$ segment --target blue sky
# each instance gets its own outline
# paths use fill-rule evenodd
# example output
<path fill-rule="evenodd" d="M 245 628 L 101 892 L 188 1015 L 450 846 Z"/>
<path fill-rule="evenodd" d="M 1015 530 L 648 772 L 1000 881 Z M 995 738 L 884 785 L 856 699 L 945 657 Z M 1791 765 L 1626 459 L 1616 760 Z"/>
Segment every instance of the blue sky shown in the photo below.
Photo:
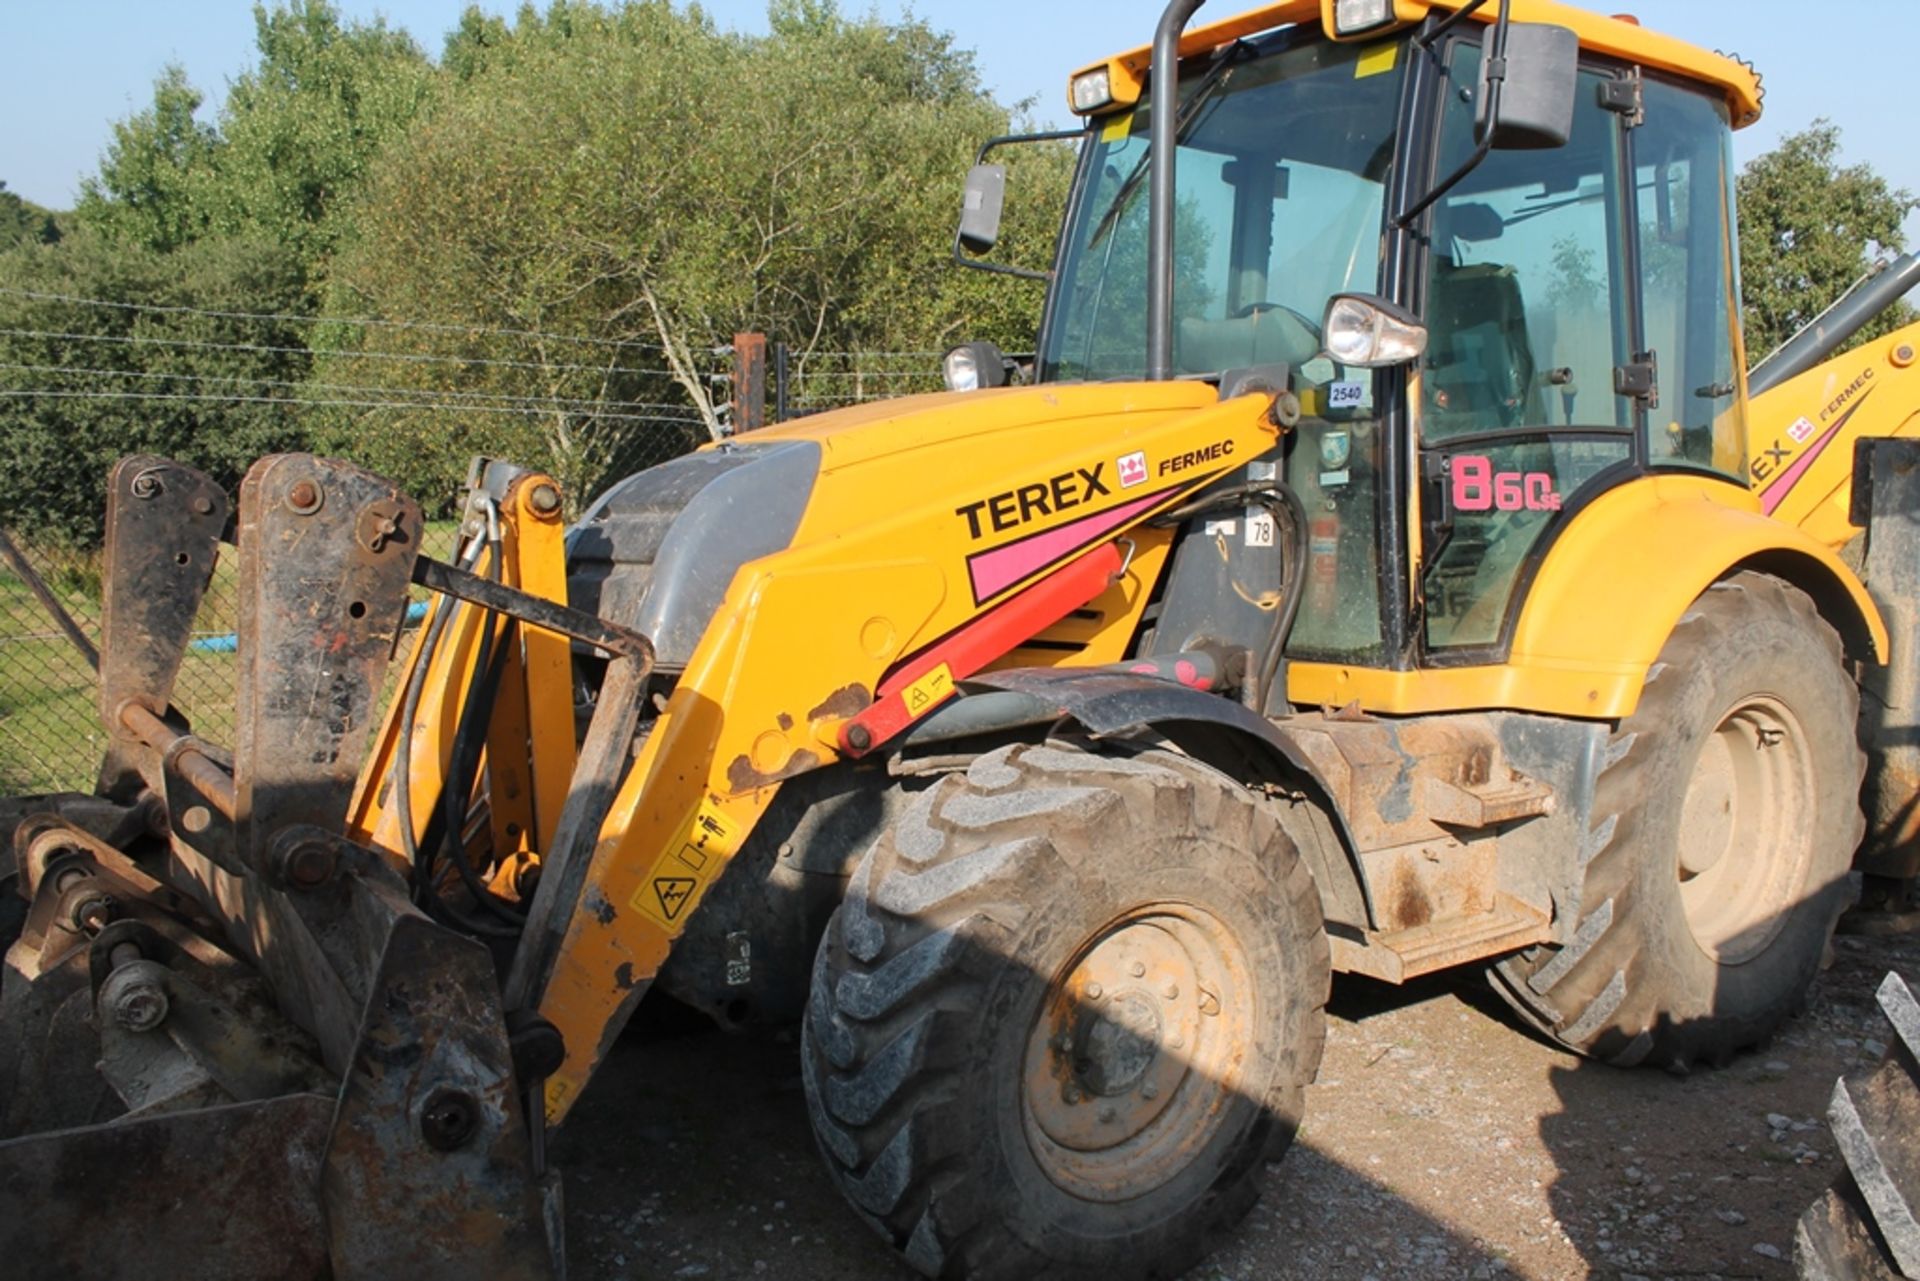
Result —
<path fill-rule="evenodd" d="M 252 5 L 241 0 L 0 0 L 0 49 L 7 53 L 0 85 L 0 179 L 12 190 L 46 206 L 69 207 L 80 178 L 95 169 L 112 123 L 149 103 L 153 79 L 168 61 L 179 61 L 213 106 L 253 56 Z M 1867 160 L 1896 183 L 1920 194 L 1920 147 L 1913 143 L 1904 105 L 1920 11 L 1911 0 L 1829 0 L 1816 8 L 1799 0 L 1612 0 L 1608 11 L 1631 10 L 1647 25 L 1712 48 L 1730 49 L 1759 64 L 1768 90 L 1765 119 L 1735 138 L 1742 162 L 1822 115 L 1841 125 L 1848 160 Z M 1004 101 L 1036 98 L 1041 120 L 1060 118 L 1066 73 L 1109 52 L 1147 42 L 1164 0 L 970 0 L 965 4 L 876 0 L 869 6 L 887 18 L 911 8 L 976 51 L 985 79 Z M 385 16 L 436 55 L 466 0 L 337 0 L 351 17 Z M 763 30 L 765 0 L 708 0 L 704 7 L 724 25 Z M 1225 16 L 1249 6 L 1252 0 L 1212 0 L 1201 18 Z M 483 9 L 512 12 L 518 1 L 484 0 Z M 870 0 L 841 0 L 844 10 L 863 12 Z M 1909 236 L 1920 244 L 1920 217 L 1908 221 Z"/>

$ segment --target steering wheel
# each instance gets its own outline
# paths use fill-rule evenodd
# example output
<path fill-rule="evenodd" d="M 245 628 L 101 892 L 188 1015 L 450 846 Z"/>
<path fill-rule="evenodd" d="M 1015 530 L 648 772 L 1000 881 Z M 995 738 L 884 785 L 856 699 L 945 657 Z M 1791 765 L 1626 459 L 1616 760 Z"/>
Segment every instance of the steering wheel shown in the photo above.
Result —
<path fill-rule="evenodd" d="M 1316 344 L 1320 343 L 1323 336 L 1319 323 L 1295 308 L 1271 300 L 1261 300 L 1242 306 L 1233 313 L 1233 318 L 1238 319 L 1252 318 L 1270 311 L 1282 312 L 1302 327 Z"/>

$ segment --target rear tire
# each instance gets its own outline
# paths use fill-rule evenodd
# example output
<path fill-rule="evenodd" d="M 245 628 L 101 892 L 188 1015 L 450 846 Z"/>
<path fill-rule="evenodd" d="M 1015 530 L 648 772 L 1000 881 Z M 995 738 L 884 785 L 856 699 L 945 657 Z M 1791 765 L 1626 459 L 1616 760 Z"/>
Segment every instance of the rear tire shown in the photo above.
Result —
<path fill-rule="evenodd" d="M 1102 757 L 1050 745 L 1000 748 L 930 789 L 865 855 L 817 954 L 802 1059 L 813 1125 L 833 1179 L 863 1216 L 922 1273 L 943 1277 L 1167 1278 L 1185 1272 L 1255 1200 L 1261 1161 L 1278 1159 L 1291 1141 L 1322 1052 L 1330 962 L 1312 878 L 1273 817 L 1234 782 L 1177 755 Z"/>
<path fill-rule="evenodd" d="M 1680 621 L 1648 674 L 1639 705 L 1612 735 L 1582 855 L 1585 865 L 1574 935 L 1566 945 L 1536 947 L 1500 963 L 1490 972 L 1494 987 L 1536 1028 L 1572 1050 L 1628 1067 L 1645 1062 L 1682 1072 L 1701 1059 L 1717 1064 L 1770 1035 L 1803 1001 L 1849 893 L 1848 870 L 1865 825 L 1858 798 L 1865 760 L 1856 737 L 1858 691 L 1846 670 L 1839 639 L 1805 594 L 1773 577 L 1743 572 L 1709 589 Z"/>

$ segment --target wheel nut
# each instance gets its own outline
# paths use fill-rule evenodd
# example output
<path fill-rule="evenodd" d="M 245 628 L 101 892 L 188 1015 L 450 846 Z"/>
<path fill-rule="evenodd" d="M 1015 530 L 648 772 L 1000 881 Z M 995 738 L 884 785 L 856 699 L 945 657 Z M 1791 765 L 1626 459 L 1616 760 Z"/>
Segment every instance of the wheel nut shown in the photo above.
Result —
<path fill-rule="evenodd" d="M 1144 977 L 1146 970 L 1145 964 L 1136 960 L 1129 969 L 1133 977 L 1138 978 Z"/>
<path fill-rule="evenodd" d="M 1077 1104 L 1082 1100 L 1082 1093 L 1078 1086 L 1070 1082 L 1062 1089 L 1062 1101 L 1070 1105 Z"/>
<path fill-rule="evenodd" d="M 1185 1043 L 1183 1034 L 1175 1033 L 1167 1040 L 1167 1047 L 1171 1050 L 1178 1051 L 1183 1049 Z"/>
<path fill-rule="evenodd" d="M 1157 1085 L 1150 1081 L 1143 1084 L 1141 1091 L 1142 1097 L 1149 1100 L 1155 1099 L 1158 1095 L 1159 1091 Z"/>
<path fill-rule="evenodd" d="M 1117 1110 L 1111 1106 L 1105 1106 L 1100 1109 L 1098 1113 L 1098 1119 L 1103 1123 L 1109 1124 L 1115 1121 L 1117 1117 Z"/>
<path fill-rule="evenodd" d="M 1102 999 L 1103 989 L 1099 983 L 1088 983 L 1083 991 L 1086 999 L 1097 1002 Z"/>
<path fill-rule="evenodd" d="M 1072 1043 L 1070 1035 L 1063 1031 L 1054 1036 L 1050 1043 L 1054 1050 L 1061 1053 L 1066 1053 L 1071 1049 Z"/>
<path fill-rule="evenodd" d="M 1179 989 L 1177 985 L 1173 983 L 1168 983 L 1163 990 L 1163 994 L 1166 999 L 1170 1001 L 1177 1000 L 1179 996 Z"/>

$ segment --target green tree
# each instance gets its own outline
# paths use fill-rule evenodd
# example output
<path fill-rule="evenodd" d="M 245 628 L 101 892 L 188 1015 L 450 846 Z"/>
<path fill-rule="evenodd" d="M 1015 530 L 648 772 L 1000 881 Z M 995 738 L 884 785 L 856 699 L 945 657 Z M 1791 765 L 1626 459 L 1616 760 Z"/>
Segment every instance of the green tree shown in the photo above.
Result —
<path fill-rule="evenodd" d="M 306 443 L 300 401 L 322 393 L 301 390 L 310 368 L 295 324 L 262 322 L 209 312 L 275 311 L 292 306 L 301 284 L 279 247 L 247 237 L 202 240 L 167 254 L 82 229 L 53 245 L 30 245 L 0 255 L 0 278 L 15 291 L 0 296 L 0 428 L 0 523 L 88 546 L 100 536 L 106 472 L 116 458 L 135 451 L 166 454 L 203 468 L 232 488 L 255 457 Z"/>
<path fill-rule="evenodd" d="M 1738 178 L 1745 340 L 1750 360 L 1756 361 L 1811 321 L 1846 290 L 1877 257 L 1905 249 L 1904 218 L 1920 204 L 1907 190 L 1894 188 L 1868 164 L 1841 165 L 1839 128 L 1821 119 L 1806 130 L 1786 137 L 1775 149 L 1749 163 Z M 1883 312 L 1854 341 L 1863 343 L 1912 321 L 1914 312 L 1904 301 Z"/>
<path fill-rule="evenodd" d="M 220 143 L 216 131 L 195 118 L 204 100 L 178 65 L 169 65 L 155 83 L 153 105 L 115 126 L 98 175 L 83 180 L 75 217 L 80 224 L 114 241 L 160 252 L 170 251 L 205 233 L 209 224 L 205 195 L 213 179 L 213 163 Z"/>
<path fill-rule="evenodd" d="M 24 244 L 55 244 L 62 234 L 54 213 L 7 190 L 5 181 L 0 181 L 0 250 Z"/>
<path fill-rule="evenodd" d="M 337 230 L 333 209 L 356 185 L 371 156 L 408 126 L 431 92 L 435 71 L 412 38 L 377 19 L 371 23 L 344 22 L 330 0 L 294 0 L 254 9 L 258 63 L 234 81 L 213 125 L 197 119 L 204 100 L 179 67 L 170 65 L 155 84 L 153 105 L 116 126 L 98 175 L 83 182 L 77 217 L 111 239 L 165 253 L 207 236 L 255 236 L 278 242 L 309 279 L 319 275 Z"/>
<path fill-rule="evenodd" d="M 201 194 L 214 232 L 265 236 L 286 245 L 310 277 L 319 277 L 339 228 L 332 213 L 356 188 L 372 156 L 405 130 L 430 95 L 435 71 L 411 36 L 376 19 L 370 23 L 344 22 L 329 0 L 293 0 L 283 5 L 254 7 L 259 63 L 234 81 L 219 114 L 219 148 L 216 177 Z"/>
<path fill-rule="evenodd" d="M 474 413 L 377 410 L 331 423 L 331 440 L 429 494 L 451 490 L 469 448 L 513 453 L 551 468 L 580 495 L 610 469 L 674 453 L 713 428 L 719 412 L 712 377 L 734 332 L 757 329 L 791 342 L 798 370 L 858 385 L 836 353 L 936 351 L 962 338 L 989 338 L 1015 350 L 1031 348 L 1040 303 L 1036 289 L 954 269 L 949 254 L 962 177 L 980 140 L 1009 129 L 1011 115 L 982 89 L 970 56 L 924 23 L 850 19 L 818 0 L 776 3 L 767 37 L 721 33 L 701 11 L 654 0 L 611 8 L 570 2 L 521 11 L 512 29 L 471 15 L 449 41 L 445 61 L 460 71 L 402 140 L 375 159 L 332 268 L 329 310 L 342 318 L 434 319 L 443 329 L 338 326 L 333 337 L 364 352 L 324 362 L 327 380 L 365 382 L 375 376 L 443 396 L 484 394 L 548 407 L 542 414 Z M 636 423 L 663 405 L 690 406 L 698 422 Z M 1068 152 L 1038 166 L 1064 187 Z M 397 354 L 434 357 L 400 364 Z"/>

